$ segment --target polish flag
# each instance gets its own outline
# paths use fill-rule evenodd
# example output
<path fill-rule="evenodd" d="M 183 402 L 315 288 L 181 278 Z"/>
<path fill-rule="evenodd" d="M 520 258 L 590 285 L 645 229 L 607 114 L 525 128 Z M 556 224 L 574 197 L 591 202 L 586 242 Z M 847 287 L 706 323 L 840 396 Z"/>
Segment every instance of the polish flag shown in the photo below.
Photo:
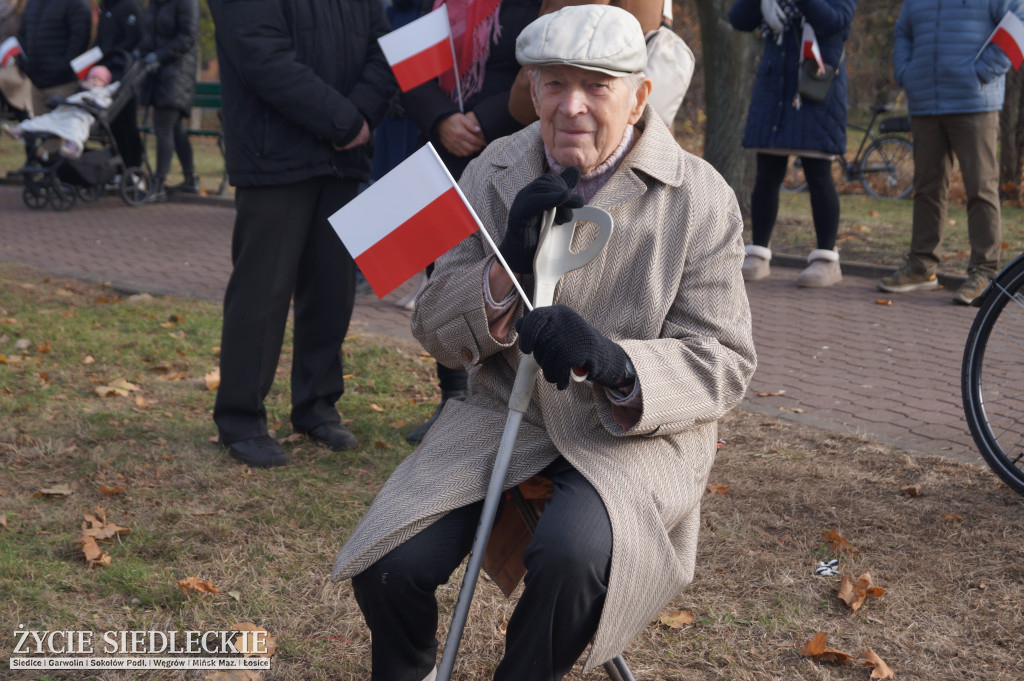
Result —
<path fill-rule="evenodd" d="M 819 71 L 824 72 L 824 64 L 817 39 L 812 28 L 809 24 L 805 23 L 803 27 L 801 60 L 814 59 L 819 67 Z"/>
<path fill-rule="evenodd" d="M 428 143 L 332 215 L 329 220 L 378 297 L 382 298 L 413 276 L 475 231 L 478 225 L 478 219 L 432 146 Z"/>
<path fill-rule="evenodd" d="M 438 9 L 379 38 L 378 42 L 391 68 L 402 91 L 406 92 L 454 68 L 454 56 L 447 6 L 442 4 Z"/>
<path fill-rule="evenodd" d="M 83 53 L 73 59 L 70 63 L 72 69 L 76 74 L 79 80 L 83 80 L 87 75 L 90 68 L 100 61 L 104 55 L 102 51 L 97 45 Z"/>
<path fill-rule="evenodd" d="M 0 68 L 8 66 L 18 54 L 22 54 L 21 46 L 16 37 L 12 36 L 0 43 Z"/>
<path fill-rule="evenodd" d="M 1019 69 L 1024 60 L 1024 23 L 1013 13 L 1008 11 L 996 28 L 989 40 L 1000 48 L 1010 59 L 1015 70 Z"/>

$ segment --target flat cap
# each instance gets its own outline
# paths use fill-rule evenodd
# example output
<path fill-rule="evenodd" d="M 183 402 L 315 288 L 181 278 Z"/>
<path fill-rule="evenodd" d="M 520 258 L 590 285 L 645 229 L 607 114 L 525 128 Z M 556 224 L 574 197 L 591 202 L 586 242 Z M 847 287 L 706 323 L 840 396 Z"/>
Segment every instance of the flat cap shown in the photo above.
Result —
<path fill-rule="evenodd" d="M 587 4 L 565 7 L 555 12 L 541 16 L 523 29 L 516 41 L 516 59 L 524 66 L 568 65 L 601 72 L 612 76 L 619 77 L 642 72 L 647 66 L 647 53 L 644 35 L 638 20 L 626 10 L 608 5 Z"/>

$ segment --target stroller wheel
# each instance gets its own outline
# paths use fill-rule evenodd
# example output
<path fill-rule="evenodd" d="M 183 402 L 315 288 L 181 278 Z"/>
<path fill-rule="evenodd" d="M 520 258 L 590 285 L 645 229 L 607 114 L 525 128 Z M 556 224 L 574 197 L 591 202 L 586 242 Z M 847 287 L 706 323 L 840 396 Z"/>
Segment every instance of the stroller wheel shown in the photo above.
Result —
<path fill-rule="evenodd" d="M 49 204 L 50 198 L 50 188 L 45 185 L 34 183 L 24 185 L 22 192 L 22 197 L 25 204 L 28 208 L 35 210 L 40 210 L 44 208 Z"/>
<path fill-rule="evenodd" d="M 54 177 L 51 189 L 50 200 L 51 207 L 56 211 L 65 211 L 69 210 L 76 204 L 78 196 L 74 186 L 61 182 L 58 178 Z"/>
<path fill-rule="evenodd" d="M 121 176 L 120 194 L 124 202 L 131 207 L 139 206 L 146 202 L 150 194 L 152 186 L 151 176 L 144 170 L 138 166 L 125 169 Z"/>
<path fill-rule="evenodd" d="M 78 197 L 85 202 L 90 202 L 98 200 L 102 195 L 104 189 L 103 186 L 98 184 L 99 185 L 85 186 L 80 186 L 76 187 Z"/>

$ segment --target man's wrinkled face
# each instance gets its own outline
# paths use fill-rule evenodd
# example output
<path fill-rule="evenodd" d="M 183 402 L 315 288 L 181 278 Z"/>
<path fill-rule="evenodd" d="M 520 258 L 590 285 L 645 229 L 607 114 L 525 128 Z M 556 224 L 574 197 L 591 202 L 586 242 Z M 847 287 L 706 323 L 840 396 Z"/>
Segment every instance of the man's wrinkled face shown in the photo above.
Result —
<path fill-rule="evenodd" d="M 540 120 L 542 139 L 549 154 L 560 164 L 567 167 L 576 167 L 584 174 L 591 172 L 612 154 L 621 141 L 627 125 L 638 121 L 643 111 L 650 89 L 650 81 L 646 79 L 634 93 L 630 85 L 631 80 L 573 66 L 559 65 L 538 67 L 531 75 L 533 101 Z"/>

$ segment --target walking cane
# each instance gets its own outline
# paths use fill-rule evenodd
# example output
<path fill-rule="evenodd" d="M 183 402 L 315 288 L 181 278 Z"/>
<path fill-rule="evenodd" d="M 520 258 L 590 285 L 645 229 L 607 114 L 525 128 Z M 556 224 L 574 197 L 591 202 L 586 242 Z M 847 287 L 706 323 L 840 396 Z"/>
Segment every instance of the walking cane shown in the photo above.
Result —
<path fill-rule="evenodd" d="M 504 486 L 519 428 L 531 398 L 539 367 L 531 355 L 524 355 L 519 363 L 509 403 L 509 410 L 495 459 L 466 571 L 436 677 L 437 681 L 449 681 L 488 541 Z M 555 288 L 562 275 L 587 265 L 606 246 L 613 229 L 613 220 L 607 212 L 590 206 L 573 210 L 573 220 L 561 225 L 554 225 L 555 211 L 546 211 L 543 216 L 537 251 L 534 262 L 535 278 L 535 291 L 533 308 L 551 305 Z M 588 220 L 598 225 L 599 231 L 592 243 L 578 253 L 573 253 L 570 248 L 577 220 Z M 581 376 L 573 371 L 574 380 L 585 380 L 585 373 Z"/>

